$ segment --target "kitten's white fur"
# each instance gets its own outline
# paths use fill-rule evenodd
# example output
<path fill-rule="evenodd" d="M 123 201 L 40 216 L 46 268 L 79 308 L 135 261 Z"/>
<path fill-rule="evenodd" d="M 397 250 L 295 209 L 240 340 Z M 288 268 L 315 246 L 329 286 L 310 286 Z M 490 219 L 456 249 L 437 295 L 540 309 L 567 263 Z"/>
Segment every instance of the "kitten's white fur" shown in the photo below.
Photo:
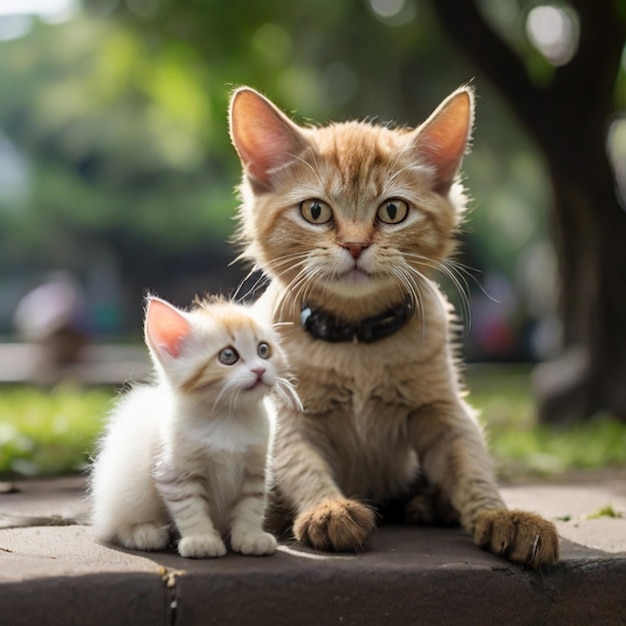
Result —
<path fill-rule="evenodd" d="M 179 345 L 164 345 L 160 336 L 155 340 L 146 324 L 147 341 L 159 375 L 155 384 L 138 386 L 121 398 L 111 414 L 92 473 L 91 492 L 93 507 L 92 522 L 96 538 L 134 549 L 155 550 L 166 548 L 170 541 L 170 529 L 173 521 L 181 537 L 178 548 L 181 555 L 191 557 L 216 557 L 226 553 L 224 540 L 229 534 L 232 549 L 247 554 L 272 554 L 277 546 L 274 537 L 263 531 L 265 500 L 265 461 L 270 432 L 268 414 L 264 402 L 270 387 L 288 384 L 279 375 L 284 365 L 272 331 L 256 323 L 247 310 L 231 303 L 219 302 L 189 313 L 178 311 L 190 324 L 188 336 L 180 344 L 180 354 L 172 355 Z M 241 362 L 231 367 L 218 363 L 217 354 L 227 346 L 232 346 L 239 353 Z M 270 344 L 272 353 L 267 359 L 258 356 L 259 343 Z M 254 367 L 265 369 L 262 375 L 252 371 Z M 255 389 L 247 389 L 257 381 Z"/>

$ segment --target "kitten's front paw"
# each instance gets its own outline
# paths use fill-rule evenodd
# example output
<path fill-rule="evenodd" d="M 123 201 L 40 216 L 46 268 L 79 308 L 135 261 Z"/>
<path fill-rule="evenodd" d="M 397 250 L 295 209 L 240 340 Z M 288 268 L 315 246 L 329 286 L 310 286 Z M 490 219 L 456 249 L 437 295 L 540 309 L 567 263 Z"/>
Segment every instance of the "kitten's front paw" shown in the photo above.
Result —
<path fill-rule="evenodd" d="M 147 551 L 160 550 L 167 547 L 170 540 L 169 533 L 166 528 L 153 523 L 147 523 L 134 526 L 127 532 L 118 533 L 119 543 L 125 547 L 131 549 Z"/>
<path fill-rule="evenodd" d="M 181 538 L 178 544 L 178 551 L 181 556 L 189 558 L 212 558 L 221 557 L 225 555 L 227 551 L 222 539 L 216 535 L 192 535 Z"/>
<path fill-rule="evenodd" d="M 484 512 L 478 517 L 474 532 L 475 543 L 482 548 L 504 557 L 516 563 L 525 564 L 537 569 L 544 565 L 553 565 L 559 559 L 559 538 L 555 526 L 550 522 L 535 514 L 523 511 L 496 510 Z"/>
<path fill-rule="evenodd" d="M 297 517 L 294 524 L 294 532 L 297 539 L 302 542 L 310 545 L 319 550 L 356 551 L 362 548 L 365 541 L 376 528 L 375 514 L 373 510 L 357 501 L 341 498 L 332 498 L 324 501 L 315 507 L 304 512 Z"/>
<path fill-rule="evenodd" d="M 234 530 L 231 537 L 231 545 L 234 551 L 239 552 L 245 555 L 254 555 L 258 556 L 275 554 L 277 543 L 273 535 L 262 531 L 240 531 Z"/>

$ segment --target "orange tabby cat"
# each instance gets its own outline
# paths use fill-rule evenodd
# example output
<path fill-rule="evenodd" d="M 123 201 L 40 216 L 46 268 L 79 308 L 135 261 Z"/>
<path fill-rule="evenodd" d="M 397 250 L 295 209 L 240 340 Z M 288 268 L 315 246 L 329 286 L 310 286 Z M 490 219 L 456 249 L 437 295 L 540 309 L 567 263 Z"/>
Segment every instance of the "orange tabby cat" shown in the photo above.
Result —
<path fill-rule="evenodd" d="M 278 321 L 304 409 L 300 412 L 285 402 L 277 405 L 277 430 L 273 453 L 273 471 L 279 498 L 292 512 L 294 536 L 318 549 L 359 550 L 376 527 L 375 507 L 405 496 L 408 519 L 429 521 L 422 496 L 409 497 L 420 472 L 448 499 L 461 522 L 480 546 L 513 561 L 538 567 L 558 560 L 558 537 L 554 525 L 531 512 L 508 511 L 498 492 L 491 463 L 472 409 L 464 401 L 450 336 L 451 308 L 430 276 L 454 249 L 454 237 L 467 201 L 457 173 L 469 144 L 473 120 L 473 91 L 467 86 L 451 94 L 423 124 L 415 129 L 393 129 L 361 122 L 340 123 L 318 128 L 297 126 L 268 100 L 249 87 L 234 92 L 230 112 L 231 136 L 244 168 L 239 217 L 244 254 L 271 278 L 271 285 L 255 306 Z"/>

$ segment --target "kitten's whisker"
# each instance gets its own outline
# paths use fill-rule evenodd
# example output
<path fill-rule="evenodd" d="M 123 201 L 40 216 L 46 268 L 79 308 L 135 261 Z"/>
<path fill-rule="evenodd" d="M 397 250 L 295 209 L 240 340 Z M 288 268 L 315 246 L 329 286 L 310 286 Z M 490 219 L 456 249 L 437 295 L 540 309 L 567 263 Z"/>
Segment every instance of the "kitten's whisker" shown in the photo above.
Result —
<path fill-rule="evenodd" d="M 229 403 L 229 415 L 234 415 L 238 404 L 239 397 L 241 393 L 241 388 L 237 387 L 231 395 Z"/>
<path fill-rule="evenodd" d="M 229 385 L 224 385 L 220 391 L 219 392 L 213 404 L 211 413 L 215 413 L 218 406 L 220 405 L 222 398 L 229 388 Z"/>
<path fill-rule="evenodd" d="M 287 379 L 282 377 L 278 377 L 274 388 L 277 394 L 285 400 L 289 404 L 301 412 L 304 410 L 302 402 L 293 383 Z"/>

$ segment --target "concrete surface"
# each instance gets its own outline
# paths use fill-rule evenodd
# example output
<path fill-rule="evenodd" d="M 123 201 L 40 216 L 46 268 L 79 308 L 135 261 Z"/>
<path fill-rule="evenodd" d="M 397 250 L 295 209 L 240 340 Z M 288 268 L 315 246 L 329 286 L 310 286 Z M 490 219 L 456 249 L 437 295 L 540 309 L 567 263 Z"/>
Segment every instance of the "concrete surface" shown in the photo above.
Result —
<path fill-rule="evenodd" d="M 292 542 L 282 542 L 277 555 L 270 557 L 247 557 L 231 554 L 216 560 L 187 560 L 172 551 L 153 553 L 132 552 L 94 543 L 85 520 L 84 481 L 79 478 L 17 483 L 18 492 L 0 494 L 0 622 L 1 626 L 130 624 L 137 625 L 264 624 L 280 625 L 357 624 L 361 625 L 396 624 L 626 624 L 626 517 L 587 517 L 607 506 L 626 516 L 626 473 L 584 475 L 560 484 L 512 485 L 501 489 L 509 506 L 529 509 L 555 520 L 562 538 L 562 561 L 550 571 L 535 573 L 516 566 L 476 548 L 462 530 L 389 526 L 378 529 L 368 550 L 356 555 L 316 553 Z"/>

